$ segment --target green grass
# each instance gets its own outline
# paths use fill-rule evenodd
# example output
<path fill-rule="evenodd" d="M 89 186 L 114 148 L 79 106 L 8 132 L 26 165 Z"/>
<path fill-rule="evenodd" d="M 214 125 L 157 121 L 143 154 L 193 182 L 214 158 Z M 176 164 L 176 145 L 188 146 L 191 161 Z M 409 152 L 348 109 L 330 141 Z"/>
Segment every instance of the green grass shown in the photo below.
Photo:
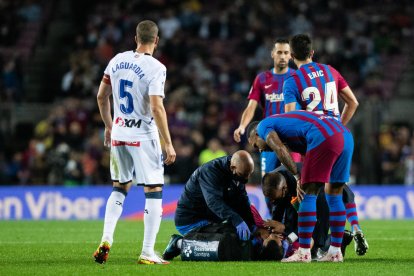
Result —
<path fill-rule="evenodd" d="M 361 222 L 369 242 L 370 248 L 366 256 L 360 257 L 356 255 L 353 249 L 353 243 L 348 247 L 345 262 L 341 264 L 325 263 L 297 264 L 283 264 L 279 262 L 182 262 L 178 257 L 169 265 L 137 265 L 136 261 L 141 248 L 143 232 L 143 223 L 136 221 L 120 221 L 118 226 L 108 262 L 104 266 L 93 262 L 92 255 L 100 240 L 103 222 L 99 221 L 0 221 L 0 275 L 95 275 L 99 273 L 104 273 L 110 275 L 210 275 L 230 275 L 234 276 L 247 275 L 296 275 L 300 274 L 315 275 L 414 275 L 414 221 L 367 221 Z M 164 221 L 157 239 L 156 249 L 161 253 L 168 242 L 170 235 L 176 232 L 172 221 Z"/>

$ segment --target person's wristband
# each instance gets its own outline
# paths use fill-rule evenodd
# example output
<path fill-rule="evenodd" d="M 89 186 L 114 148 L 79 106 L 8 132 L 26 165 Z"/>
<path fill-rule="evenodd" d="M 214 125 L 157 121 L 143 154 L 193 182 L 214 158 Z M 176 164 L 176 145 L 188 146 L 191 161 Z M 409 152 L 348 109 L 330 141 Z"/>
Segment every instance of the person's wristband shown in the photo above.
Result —
<path fill-rule="evenodd" d="M 299 174 L 295 174 L 294 177 L 296 180 L 297 182 L 300 178 L 300 175 Z"/>

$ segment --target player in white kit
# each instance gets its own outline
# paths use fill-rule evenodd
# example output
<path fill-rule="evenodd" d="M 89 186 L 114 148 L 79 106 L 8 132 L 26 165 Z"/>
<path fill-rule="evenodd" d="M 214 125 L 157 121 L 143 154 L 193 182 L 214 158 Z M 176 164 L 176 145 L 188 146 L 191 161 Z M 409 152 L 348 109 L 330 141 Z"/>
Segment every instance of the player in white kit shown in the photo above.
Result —
<path fill-rule="evenodd" d="M 175 161 L 176 155 L 171 139 L 168 127 L 166 114 L 163 103 L 166 74 L 166 67 L 152 56 L 159 40 L 157 26 L 153 21 L 146 20 L 137 24 L 135 40 L 137 44 L 136 50 L 119 53 L 109 62 L 100 85 L 97 97 L 100 113 L 105 125 L 105 145 L 111 147 L 110 171 L 113 182 L 113 190 L 107 202 L 102 240 L 94 255 L 95 261 L 99 263 L 105 263 L 108 257 L 109 251 L 112 244 L 114 231 L 118 220 L 122 213 L 123 202 L 132 184 L 133 175 L 135 174 L 137 185 L 143 185 L 146 198 L 144 216 L 144 231 L 143 248 L 138 263 L 143 264 L 169 264 L 154 252 L 154 245 L 161 221 L 162 213 L 162 187 L 164 183 L 164 173 L 163 162 L 168 165 Z M 159 136 L 163 138 L 165 150 L 167 157 L 163 160 Z M 113 100 L 114 118 L 111 116 L 110 97 L 112 93 Z"/>

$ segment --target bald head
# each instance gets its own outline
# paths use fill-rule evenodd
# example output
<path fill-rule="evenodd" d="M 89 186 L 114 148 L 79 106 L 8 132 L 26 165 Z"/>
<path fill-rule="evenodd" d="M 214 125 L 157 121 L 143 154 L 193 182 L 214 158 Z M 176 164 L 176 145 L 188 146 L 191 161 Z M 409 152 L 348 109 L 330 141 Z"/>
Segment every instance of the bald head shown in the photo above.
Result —
<path fill-rule="evenodd" d="M 277 172 L 269 172 L 264 175 L 262 179 L 262 187 L 263 193 L 266 197 L 270 197 L 270 196 L 274 191 L 278 190 L 283 182 L 285 182 L 285 178 L 284 177 L 281 173 Z"/>
<path fill-rule="evenodd" d="M 247 151 L 241 150 L 234 153 L 231 159 L 230 166 L 231 171 L 232 170 L 233 174 L 238 176 L 247 181 L 248 177 L 253 173 L 254 169 L 254 162 L 251 156 Z"/>
<path fill-rule="evenodd" d="M 288 188 L 287 184 L 286 179 L 280 172 L 269 172 L 271 173 L 267 173 L 263 176 L 262 183 L 262 188 L 264 196 L 270 200 L 272 202 L 283 199 L 284 197 L 288 195 Z"/>

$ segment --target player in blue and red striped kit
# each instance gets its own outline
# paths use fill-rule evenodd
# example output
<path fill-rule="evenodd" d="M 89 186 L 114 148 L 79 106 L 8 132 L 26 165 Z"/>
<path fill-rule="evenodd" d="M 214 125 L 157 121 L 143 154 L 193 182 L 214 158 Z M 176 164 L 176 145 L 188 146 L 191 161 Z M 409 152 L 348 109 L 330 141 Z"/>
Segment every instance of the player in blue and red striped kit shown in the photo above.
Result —
<path fill-rule="evenodd" d="M 290 52 L 289 41 L 286 39 L 277 39 L 271 54 L 275 66 L 269 70 L 259 73 L 255 79 L 248 96 L 249 102 L 242 115 L 240 125 L 234 132 L 234 139 L 237 143 L 241 141 L 241 135 L 243 135 L 247 126 L 253 118 L 258 104 L 262 107 L 263 113 L 263 118 L 276 114 L 280 114 L 284 113 L 284 99 L 282 91 L 284 81 L 296 71 L 288 67 L 288 62 L 291 57 Z M 273 170 L 281 164 L 277 157 L 273 152 L 263 152 L 261 155 L 261 168 L 262 174 Z M 300 155 L 292 153 L 292 157 L 298 162 L 300 161 Z"/>
<path fill-rule="evenodd" d="M 310 248 L 312 235 L 316 221 L 316 198 L 320 187 L 327 183 L 325 188 L 326 196 L 330 211 L 329 219 L 331 234 L 331 244 L 327 253 L 320 261 L 343 262 L 343 257 L 340 249 L 346 221 L 346 212 L 342 197 L 343 186 L 349 179 L 354 144 L 352 134 L 341 122 L 330 116 L 317 114 L 305 111 L 295 111 L 277 115 L 266 118 L 260 122 L 255 122 L 250 125 L 247 133 L 250 144 L 262 151 L 271 150 L 275 151 L 281 161 L 302 186 L 304 191 L 303 198 L 298 211 L 299 241 L 300 248 L 295 254 L 288 258 L 281 261 L 286 262 L 311 262 Z M 302 171 L 300 177 L 295 163 L 289 154 L 289 149 L 305 155 Z"/>
<path fill-rule="evenodd" d="M 314 53 L 311 40 L 309 36 L 304 34 L 295 35 L 291 40 L 290 44 L 292 51 L 291 55 L 293 60 L 299 69 L 288 79 L 286 80 L 283 88 L 283 92 L 285 103 L 285 112 L 296 110 L 298 105 L 304 110 L 311 111 L 320 114 L 330 115 L 341 119 L 342 124 L 346 125 L 352 117 L 358 106 L 358 102 L 355 96 L 346 81 L 339 72 L 330 65 L 313 62 L 312 59 Z M 346 103 L 340 115 L 338 104 L 338 97 Z"/>
<path fill-rule="evenodd" d="M 289 78 L 285 82 L 283 90 L 286 112 L 292 111 L 299 107 L 303 110 L 311 111 L 319 114 L 323 114 L 333 116 L 339 120 L 345 125 L 351 120 L 358 106 L 358 102 L 349 85 L 339 72 L 330 65 L 313 62 L 312 58 L 314 53 L 312 46 L 312 42 L 309 36 L 305 34 L 297 34 L 290 40 L 291 54 L 293 60 L 299 69 Z M 347 217 L 351 224 L 354 235 L 355 245 L 355 250 L 358 255 L 365 255 L 368 249 L 368 244 L 362 231 L 359 225 L 357 210 L 355 204 L 346 205 Z M 338 98 L 346 102 L 340 115 L 338 104 Z"/>

